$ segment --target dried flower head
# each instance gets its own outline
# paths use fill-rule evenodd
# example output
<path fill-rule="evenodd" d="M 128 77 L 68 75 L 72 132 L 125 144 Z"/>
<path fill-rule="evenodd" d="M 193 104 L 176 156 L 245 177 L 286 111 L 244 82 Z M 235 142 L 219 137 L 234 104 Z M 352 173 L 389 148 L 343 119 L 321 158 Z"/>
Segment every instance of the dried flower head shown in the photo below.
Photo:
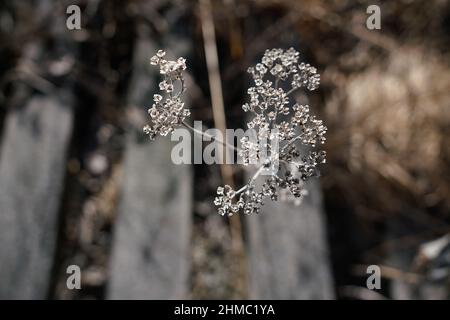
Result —
<path fill-rule="evenodd" d="M 239 152 L 245 166 L 257 164 L 258 168 L 246 185 L 235 191 L 231 186 L 218 187 L 214 202 L 220 215 L 231 215 L 241 212 L 245 214 L 259 213 L 265 199 L 268 198 L 273 201 L 286 200 L 299 204 L 303 196 L 307 194 L 304 184 L 309 178 L 319 176 L 318 165 L 326 162 L 326 151 L 313 151 L 309 150 L 325 142 L 326 126 L 311 113 L 308 105 L 291 104 L 290 95 L 295 91 L 301 88 L 312 91 L 318 88 L 321 79 L 317 69 L 305 63 L 299 63 L 299 53 L 291 48 L 285 51 L 281 49 L 267 50 L 263 56 L 261 62 L 248 69 L 255 84 L 248 89 L 249 101 L 241 107 L 253 116 L 246 125 L 256 133 L 252 140 L 247 136 L 242 137 Z M 186 66 L 184 58 L 179 58 L 175 61 L 164 60 L 165 52 L 160 50 L 150 60 L 151 64 L 158 65 L 163 81 L 158 85 L 163 94 L 154 94 L 154 104 L 148 111 L 152 122 L 144 127 L 144 131 L 153 139 L 159 134 L 164 136 L 172 132 L 178 125 L 183 124 L 189 128 L 194 129 L 182 121 L 191 114 L 184 106 L 181 97 L 185 89 L 183 75 Z M 177 81 L 181 87 L 178 93 L 174 93 Z"/>
<path fill-rule="evenodd" d="M 164 136 L 168 135 L 190 115 L 190 110 L 184 107 L 184 103 L 181 98 L 185 89 L 183 72 L 186 68 L 185 59 L 181 57 L 174 61 L 169 61 L 164 59 L 166 53 L 160 49 L 150 60 L 150 64 L 159 66 L 160 73 L 164 78 L 159 84 L 159 88 L 163 95 L 157 94 L 153 95 L 153 105 L 148 110 L 151 120 L 150 124 L 146 125 L 143 129 L 145 133 L 149 135 L 153 140 L 158 134 Z M 175 83 L 180 83 L 179 93 L 174 93 Z"/>
<path fill-rule="evenodd" d="M 312 148 L 325 142 L 325 134 L 327 129 L 319 119 L 309 113 L 309 106 L 295 103 L 291 106 L 289 96 L 296 90 L 302 88 L 311 91 L 318 88 L 321 79 L 316 68 L 304 63 L 299 63 L 299 53 L 292 48 L 285 51 L 281 49 L 267 50 L 262 58 L 261 62 L 248 69 L 253 79 L 255 86 L 248 89 L 249 101 L 242 106 L 243 110 L 250 113 L 253 117 L 247 124 L 248 128 L 256 130 L 256 138 L 252 141 L 247 137 L 241 138 L 241 148 L 239 153 L 243 160 L 244 165 L 259 163 L 260 167 L 246 185 L 236 191 L 227 186 L 225 188 L 219 187 L 215 203 L 219 207 L 218 212 L 223 215 L 231 215 L 242 210 L 243 214 L 259 213 L 264 200 L 268 198 L 274 201 L 281 199 L 298 199 L 294 202 L 298 204 L 306 192 L 304 184 L 309 178 L 319 176 L 318 165 L 326 162 L 325 151 L 306 151 L 304 146 Z M 264 170 L 269 168 L 268 173 L 262 174 Z"/>

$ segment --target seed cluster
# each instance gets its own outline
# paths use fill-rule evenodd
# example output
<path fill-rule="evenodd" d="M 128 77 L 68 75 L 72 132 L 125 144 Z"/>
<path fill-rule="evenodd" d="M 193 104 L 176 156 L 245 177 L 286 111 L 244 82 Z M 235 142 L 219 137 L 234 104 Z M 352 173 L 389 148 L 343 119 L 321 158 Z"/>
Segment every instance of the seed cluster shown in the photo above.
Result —
<path fill-rule="evenodd" d="M 214 203 L 218 208 L 218 213 L 222 215 L 231 215 L 241 212 L 245 214 L 259 213 L 265 199 L 278 200 L 293 200 L 297 205 L 307 193 L 304 184 L 309 178 L 319 176 L 318 165 L 326 162 L 326 152 L 309 150 L 324 143 L 327 129 L 320 120 L 310 113 L 309 105 L 291 104 L 289 96 L 298 89 L 302 88 L 312 91 L 318 88 L 320 81 L 320 76 L 315 68 L 306 63 L 299 63 L 299 52 L 291 48 L 285 51 L 281 49 L 266 50 L 260 62 L 248 69 L 255 84 L 248 89 L 249 100 L 241 108 L 252 116 L 247 125 L 255 134 L 251 136 L 245 135 L 240 142 L 239 155 L 244 166 L 256 165 L 257 169 L 247 184 L 237 190 L 227 185 L 218 188 Z M 152 122 L 144 127 L 144 132 L 153 139 L 158 135 L 167 136 L 191 114 L 185 107 L 181 97 L 185 89 L 183 75 L 186 66 L 184 57 L 173 61 L 164 60 L 165 52 L 160 50 L 150 59 L 151 65 L 157 65 L 163 78 L 158 86 L 164 95 L 154 94 L 154 103 L 148 111 Z M 181 87 L 176 94 L 174 87 L 178 81 Z"/>
<path fill-rule="evenodd" d="M 243 110 L 251 114 L 252 118 L 247 124 L 248 128 L 256 130 L 256 139 L 250 139 L 247 135 L 241 139 L 241 148 L 239 154 L 242 158 L 243 165 L 259 164 L 261 166 L 247 184 L 235 192 L 230 186 L 219 187 L 214 203 L 218 208 L 219 215 L 232 215 L 241 211 L 245 214 L 259 213 L 266 197 L 274 201 L 281 199 L 296 199 L 297 205 L 303 196 L 307 193 L 303 183 L 312 177 L 319 176 L 318 165 L 326 162 L 325 151 L 309 151 L 302 155 L 300 145 L 312 148 L 325 142 L 325 134 L 327 129 L 320 120 L 310 114 L 309 105 L 290 104 L 289 95 L 298 89 L 303 88 L 312 91 L 318 88 L 320 81 L 320 76 L 315 68 L 306 63 L 298 63 L 300 53 L 291 48 L 285 51 L 281 49 L 267 50 L 262 58 L 261 62 L 248 69 L 253 79 L 255 86 L 248 88 L 249 101 L 242 106 Z M 263 168 L 271 168 L 268 174 L 261 174 Z"/>
<path fill-rule="evenodd" d="M 172 132 L 175 128 L 181 124 L 184 119 L 190 115 L 190 110 L 185 108 L 181 97 L 185 89 L 184 84 L 183 72 L 186 68 L 185 59 L 181 57 L 174 61 L 169 61 L 164 59 L 166 53 L 160 49 L 150 60 L 150 64 L 159 66 L 160 73 L 164 78 L 159 84 L 159 88 L 163 93 L 163 95 L 157 94 L 153 95 L 153 105 L 148 110 L 151 119 L 151 123 L 143 127 L 144 133 L 148 134 L 151 139 L 154 139 L 157 135 L 166 136 Z M 181 88 L 178 93 L 174 93 L 175 82 L 180 82 Z"/>

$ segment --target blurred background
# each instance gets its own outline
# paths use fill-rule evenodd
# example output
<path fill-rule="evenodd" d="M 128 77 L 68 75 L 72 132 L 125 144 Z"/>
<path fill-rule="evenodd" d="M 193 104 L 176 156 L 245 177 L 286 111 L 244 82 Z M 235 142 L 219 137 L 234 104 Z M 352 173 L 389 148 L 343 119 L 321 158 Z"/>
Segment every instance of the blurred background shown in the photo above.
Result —
<path fill-rule="evenodd" d="M 136 0 L 124 1 L 102 0 L 76 1 L 27 0 L 0 2 L 0 299 L 176 299 L 446 299 L 450 297 L 450 4 L 447 0 L 416 1 L 326 0 L 204 0 L 194 1 Z M 227 128 L 243 128 L 246 120 L 241 107 L 251 82 L 245 70 L 260 59 L 266 48 L 296 48 L 301 54 L 301 60 L 317 67 L 322 77 L 320 90 L 296 98 L 307 102 L 328 128 L 326 148 L 329 161 L 322 168 L 322 177 L 308 185 L 309 194 L 299 208 L 288 203 L 267 203 L 259 216 L 220 217 L 213 204 L 216 187 L 227 181 L 240 185 L 249 174 L 237 165 L 227 169 L 208 165 L 174 166 L 170 161 L 171 141 L 165 137 L 151 143 L 141 132 L 160 77 L 148 60 L 161 47 L 172 58 L 187 58 L 187 103 L 196 119 L 213 128 L 223 125 L 217 121 L 223 103 Z M 370 30 L 366 27 L 367 7 L 374 4 L 381 8 L 381 30 Z M 71 290 L 66 286 L 68 265 L 78 265 L 81 270 L 81 290 Z M 381 267 L 381 289 L 369 290 L 366 285 L 368 265 Z M 80 29 L 69 30 L 67 6 L 76 4 L 81 9 Z"/>

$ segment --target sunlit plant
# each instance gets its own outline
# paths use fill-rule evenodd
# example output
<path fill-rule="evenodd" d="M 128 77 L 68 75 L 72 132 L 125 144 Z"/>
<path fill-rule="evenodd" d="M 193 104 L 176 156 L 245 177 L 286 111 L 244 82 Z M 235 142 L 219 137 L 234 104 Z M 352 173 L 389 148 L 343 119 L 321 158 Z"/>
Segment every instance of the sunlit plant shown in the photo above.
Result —
<path fill-rule="evenodd" d="M 249 101 L 243 104 L 242 109 L 251 115 L 247 127 L 255 132 L 254 136 L 244 136 L 240 142 L 240 146 L 236 147 L 222 141 L 217 141 L 237 151 L 245 167 L 256 167 L 254 173 L 245 185 L 236 190 L 227 185 L 218 187 L 214 203 L 218 208 L 218 213 L 222 215 L 231 215 L 241 212 L 245 214 L 259 213 L 261 207 L 267 198 L 274 201 L 281 200 L 293 200 L 297 205 L 307 192 L 304 184 L 309 178 L 319 176 L 318 165 L 326 162 L 326 152 L 310 150 L 324 143 L 327 128 L 323 125 L 322 121 L 311 115 L 309 106 L 291 102 L 291 96 L 296 90 L 303 89 L 310 91 L 317 89 L 320 83 L 320 76 L 315 68 L 306 63 L 299 63 L 299 53 L 292 48 L 285 51 L 281 49 L 266 50 L 260 62 L 248 69 L 255 84 L 248 89 Z M 175 61 L 166 60 L 164 51 L 160 50 L 150 60 L 151 64 L 158 65 L 163 79 L 159 86 L 163 94 L 154 94 L 154 103 L 148 111 L 151 119 L 149 124 L 144 127 L 144 131 L 152 140 L 158 135 L 165 136 L 173 132 L 175 128 L 181 125 L 195 131 L 185 120 L 191 113 L 185 107 L 181 97 L 186 89 L 182 71 L 186 69 L 185 58 L 179 58 Z"/>

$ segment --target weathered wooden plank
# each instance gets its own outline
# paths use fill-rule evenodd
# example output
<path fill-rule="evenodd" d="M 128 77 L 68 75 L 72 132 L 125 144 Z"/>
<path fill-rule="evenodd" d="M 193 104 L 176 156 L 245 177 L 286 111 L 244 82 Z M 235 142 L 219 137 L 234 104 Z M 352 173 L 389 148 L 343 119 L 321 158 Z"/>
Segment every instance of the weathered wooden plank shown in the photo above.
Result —
<path fill-rule="evenodd" d="M 126 148 L 124 182 L 118 217 L 113 244 L 113 252 L 111 262 L 111 276 L 107 297 L 114 299 L 167 299 L 182 298 L 186 296 L 188 284 L 189 258 L 189 245 L 191 225 L 191 186 L 192 180 L 190 167 L 173 165 L 170 155 L 172 144 L 169 137 L 160 137 L 155 141 L 151 142 L 140 133 L 129 133 Z M 136 45 L 134 75 L 130 86 L 129 105 L 142 107 L 150 104 L 157 85 L 154 69 L 150 71 L 149 59 L 157 50 L 148 39 L 140 39 Z M 180 48 L 180 43 L 169 48 Z M 137 130 L 142 131 L 141 126 Z"/>
<path fill-rule="evenodd" d="M 249 258 L 250 297 L 256 299 L 334 299 L 333 282 L 330 271 L 321 192 L 316 180 L 307 183 L 309 195 L 304 198 L 303 203 L 298 207 L 288 203 L 267 201 L 259 215 L 250 216 L 248 220 L 249 232 Z"/>
<path fill-rule="evenodd" d="M 250 298 L 257 299 L 331 299 L 335 298 L 333 279 L 331 273 L 326 235 L 326 225 L 322 203 L 322 195 L 318 181 L 313 179 L 306 184 L 309 193 L 304 199 L 300 206 L 281 201 L 273 202 L 267 199 L 259 214 L 248 217 L 249 292 Z M 294 47 L 302 52 L 303 48 L 298 41 L 301 37 L 298 33 L 293 32 L 279 34 L 276 38 L 268 40 L 265 44 L 265 48 L 285 48 Z M 254 62 L 260 61 L 260 54 Z M 268 28 L 263 24 L 260 28 Z"/>
<path fill-rule="evenodd" d="M 45 96 L 33 95 L 24 107 L 10 112 L 7 116 L 3 138 L 0 165 L 0 299 L 44 299 L 48 292 L 57 234 L 58 213 L 64 175 L 66 149 L 72 130 L 72 110 L 58 98 L 52 95 Z"/>
<path fill-rule="evenodd" d="M 66 34 L 65 11 L 55 11 L 55 3 L 50 0 L 43 0 L 38 2 L 29 1 L 11 2 L 7 9 L 14 18 L 14 32 L 27 34 L 31 29 L 37 31 L 32 39 L 25 41 L 16 67 L 20 80 L 13 83 L 13 94 L 6 102 L 11 108 L 5 119 L 0 156 L 0 299 L 45 299 L 48 295 L 57 238 L 59 209 L 63 187 L 66 159 L 66 153 L 72 131 L 73 113 L 73 96 L 69 93 L 73 83 L 66 76 L 70 71 L 70 63 L 64 66 L 64 71 L 48 68 L 56 62 L 61 66 L 62 56 L 72 61 L 76 48 Z M 27 19 L 23 12 L 33 12 L 33 19 Z"/>

